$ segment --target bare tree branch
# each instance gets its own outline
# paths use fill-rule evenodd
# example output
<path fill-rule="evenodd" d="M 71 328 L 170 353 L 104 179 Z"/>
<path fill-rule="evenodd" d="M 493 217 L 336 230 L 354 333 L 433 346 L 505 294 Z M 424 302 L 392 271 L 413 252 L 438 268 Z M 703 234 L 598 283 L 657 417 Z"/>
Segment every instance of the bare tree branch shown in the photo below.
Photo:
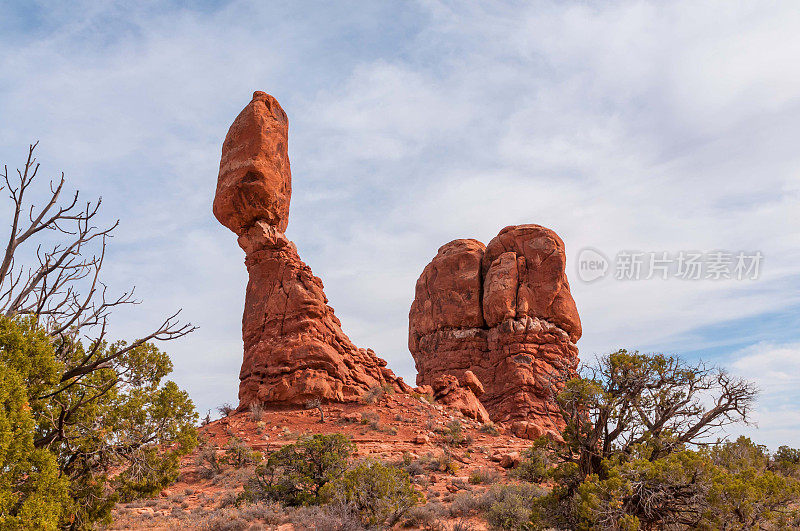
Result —
<path fill-rule="evenodd" d="M 180 323 L 178 317 L 180 310 L 169 316 L 156 329 L 121 347 L 108 348 L 106 342 L 109 315 L 119 306 L 139 303 L 134 297 L 135 287 L 113 296 L 101 279 L 108 241 L 119 224 L 118 220 L 103 229 L 95 223 L 103 199 L 81 203 L 78 190 L 61 202 L 65 187 L 64 174 L 52 182 L 42 200 L 29 201 L 40 167 L 34 154 L 39 142 L 30 145 L 24 165 L 13 178 L 4 165 L 2 189 L 8 191 L 12 206 L 9 233 L 0 263 L 0 314 L 7 317 L 30 316 L 49 333 L 56 348 L 56 357 L 65 364 L 59 386 L 34 399 L 51 400 L 60 405 L 60 412 L 50 420 L 52 428 L 36 440 L 36 447 L 44 447 L 60 441 L 69 444 L 65 434 L 77 411 L 117 386 L 124 374 L 117 374 L 109 381 L 104 377 L 99 380 L 105 382 L 98 387 L 97 380 L 86 377 L 98 371 L 115 370 L 115 359 L 152 340 L 167 341 L 181 337 L 195 330 L 193 325 Z"/>

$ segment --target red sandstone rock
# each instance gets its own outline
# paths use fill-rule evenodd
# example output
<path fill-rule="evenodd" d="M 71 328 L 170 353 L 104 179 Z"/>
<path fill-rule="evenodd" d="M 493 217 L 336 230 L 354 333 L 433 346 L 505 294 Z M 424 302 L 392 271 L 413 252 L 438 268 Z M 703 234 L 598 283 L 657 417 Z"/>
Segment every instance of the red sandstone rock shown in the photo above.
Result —
<path fill-rule="evenodd" d="M 474 238 L 453 241 L 441 247 L 431 263 L 425 268 L 416 285 L 416 294 L 410 310 L 410 340 L 415 340 L 422 336 L 442 328 L 463 327 L 480 327 L 484 324 L 481 306 L 481 261 L 486 247 Z"/>
<path fill-rule="evenodd" d="M 574 374 L 578 362 L 576 342 L 581 334 L 580 320 L 566 279 L 564 244 L 553 231 L 537 225 L 505 227 L 486 247 L 474 240 L 456 240 L 441 247 L 438 254 L 425 269 L 417 282 L 416 297 L 409 314 L 409 346 L 418 370 L 417 385 L 429 385 L 443 375 L 452 375 L 465 381 L 467 372 L 472 372 L 486 392 L 479 399 L 495 422 L 523 421 L 515 431 L 520 437 L 533 438 L 549 433 L 557 435 L 563 423 L 552 396 L 562 377 Z"/>
<path fill-rule="evenodd" d="M 371 349 L 357 348 L 344 333 L 324 293 L 322 282 L 300 258 L 294 245 L 283 233 L 287 225 L 291 190 L 291 177 L 287 148 L 288 119 L 275 98 L 262 92 L 255 92 L 251 102 L 238 116 L 229 130 L 223 145 L 219 176 L 213 211 L 218 220 L 239 236 L 238 243 L 246 254 L 245 262 L 249 275 L 243 319 L 244 358 L 240 373 L 240 409 L 252 403 L 301 404 L 312 397 L 327 401 L 355 401 L 372 386 L 389 384 L 402 393 L 411 388 L 395 376 Z"/>
<path fill-rule="evenodd" d="M 519 452 L 511 452 L 502 455 L 499 462 L 501 467 L 506 468 L 511 468 L 515 467 L 520 464 L 521 458 Z"/>
<path fill-rule="evenodd" d="M 257 221 L 262 220 L 275 227 L 281 232 L 286 231 L 291 193 L 291 175 L 288 154 L 288 118 L 276 99 L 264 92 L 256 91 L 251 101 L 237 117 L 230 128 L 223 144 L 218 183 L 213 208 L 214 214 L 218 221 L 239 235 Z"/>
<path fill-rule="evenodd" d="M 433 396 L 433 390 L 431 386 L 429 385 L 421 385 L 415 388 L 414 387 L 414 391 L 422 395 Z"/>
<path fill-rule="evenodd" d="M 447 374 L 439 377 L 432 381 L 432 386 L 435 400 L 451 408 L 461 412 L 465 416 L 477 420 L 482 423 L 489 422 L 489 415 L 470 387 L 463 386 L 455 376 Z"/>
<path fill-rule="evenodd" d="M 360 423 L 361 419 L 361 418 L 360 414 L 356 413 L 346 413 L 341 416 L 341 421 L 344 422 L 356 423 Z"/>
<path fill-rule="evenodd" d="M 395 377 L 393 373 L 387 368 L 384 368 L 384 371 L 388 371 L 388 376 L 386 373 L 385 375 L 392 383 L 394 390 L 401 393 L 408 394 L 412 393 L 414 389 L 409 385 L 405 383 L 402 377 Z M 392 381 L 392 377 L 394 380 Z"/>
<path fill-rule="evenodd" d="M 527 316 L 548 320 L 567 332 L 574 343 L 579 339 L 582 331 L 580 321 L 574 301 L 571 295 L 565 271 L 566 259 L 564 243 L 554 231 L 534 224 L 505 227 L 487 246 L 482 261 L 482 271 L 484 278 L 484 301 L 490 298 L 504 300 L 510 293 L 509 285 L 516 285 L 515 317 L 520 318 Z M 483 313 L 498 317 L 498 308 L 494 307 L 489 312 L 485 301 Z M 509 271 L 512 266 L 512 256 L 517 260 L 517 274 Z"/>
<path fill-rule="evenodd" d="M 485 276 L 483 287 L 483 307 L 484 317 L 488 326 L 495 326 L 507 319 L 516 317 L 518 282 L 518 267 L 516 254 L 512 252 L 507 252 L 502 254 L 490 264 Z"/>
<path fill-rule="evenodd" d="M 480 381 L 477 377 L 472 371 L 468 370 L 464 372 L 464 373 L 460 381 L 461 386 L 469 388 L 477 398 L 485 393 L 484 388 Z"/>
<path fill-rule="evenodd" d="M 546 429 L 534 422 L 524 421 L 516 421 L 512 423 L 511 432 L 518 437 L 532 440 L 543 436 L 547 436 L 554 440 L 563 441 L 561 434 L 558 430 Z"/>

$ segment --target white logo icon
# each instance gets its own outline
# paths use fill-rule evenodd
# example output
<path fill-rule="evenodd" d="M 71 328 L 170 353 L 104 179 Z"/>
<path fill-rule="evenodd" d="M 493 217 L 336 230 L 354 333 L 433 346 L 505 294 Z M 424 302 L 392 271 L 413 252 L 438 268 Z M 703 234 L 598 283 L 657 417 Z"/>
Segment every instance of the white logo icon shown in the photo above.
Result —
<path fill-rule="evenodd" d="M 609 260 L 599 251 L 592 248 L 584 248 L 578 253 L 577 268 L 577 272 L 579 279 L 585 282 L 592 282 L 606 276 L 609 269 Z"/>

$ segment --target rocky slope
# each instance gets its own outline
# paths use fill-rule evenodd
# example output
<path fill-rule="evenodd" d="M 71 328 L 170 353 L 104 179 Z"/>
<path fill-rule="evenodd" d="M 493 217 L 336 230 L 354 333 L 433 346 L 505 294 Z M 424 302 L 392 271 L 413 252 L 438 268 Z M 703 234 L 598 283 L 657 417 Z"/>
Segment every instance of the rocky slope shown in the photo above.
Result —
<path fill-rule="evenodd" d="M 418 507 L 419 523 L 409 523 L 407 518 L 396 527 L 410 529 L 467 529 L 478 531 L 489 529 L 486 522 L 475 514 L 475 505 L 492 485 L 512 480 L 512 470 L 530 443 L 503 430 L 468 418 L 455 409 L 430 402 L 432 397 L 385 391 L 367 398 L 362 402 L 321 405 L 321 409 L 293 406 L 257 408 L 233 413 L 201 428 L 202 445 L 183 460 L 178 481 L 162 492 L 158 498 L 122 504 L 115 509 L 112 529 L 260 529 L 325 531 L 328 527 L 313 520 L 313 512 L 271 505 L 235 506 L 235 499 L 252 476 L 254 465 L 248 464 L 238 467 L 224 463 L 216 470 L 209 470 L 208 455 L 212 452 L 222 464 L 234 443 L 268 454 L 306 434 L 342 433 L 350 437 L 357 447 L 356 460 L 368 457 L 396 464 L 409 472 L 415 488 L 425 497 L 425 507 Z"/>

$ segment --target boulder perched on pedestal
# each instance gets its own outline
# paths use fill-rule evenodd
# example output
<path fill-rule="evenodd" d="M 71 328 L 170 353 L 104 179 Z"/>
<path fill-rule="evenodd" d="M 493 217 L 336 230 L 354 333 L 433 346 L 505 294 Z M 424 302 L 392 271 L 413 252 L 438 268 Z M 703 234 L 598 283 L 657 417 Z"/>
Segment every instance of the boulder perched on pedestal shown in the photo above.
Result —
<path fill-rule="evenodd" d="M 239 401 L 242 408 L 254 403 L 285 404 L 301 404 L 310 399 L 318 398 L 324 401 L 355 401 L 373 386 L 389 385 L 404 393 L 411 389 L 386 367 L 386 363 L 371 350 L 356 347 L 343 331 L 324 293 L 322 282 L 300 258 L 294 244 L 283 234 L 287 226 L 291 193 L 291 174 L 288 153 L 288 118 L 276 99 L 263 92 L 255 92 L 252 100 L 232 124 L 224 141 L 213 211 L 219 222 L 237 234 L 239 244 L 246 254 L 245 263 L 249 274 L 243 318 L 244 357 L 240 373 Z"/>

